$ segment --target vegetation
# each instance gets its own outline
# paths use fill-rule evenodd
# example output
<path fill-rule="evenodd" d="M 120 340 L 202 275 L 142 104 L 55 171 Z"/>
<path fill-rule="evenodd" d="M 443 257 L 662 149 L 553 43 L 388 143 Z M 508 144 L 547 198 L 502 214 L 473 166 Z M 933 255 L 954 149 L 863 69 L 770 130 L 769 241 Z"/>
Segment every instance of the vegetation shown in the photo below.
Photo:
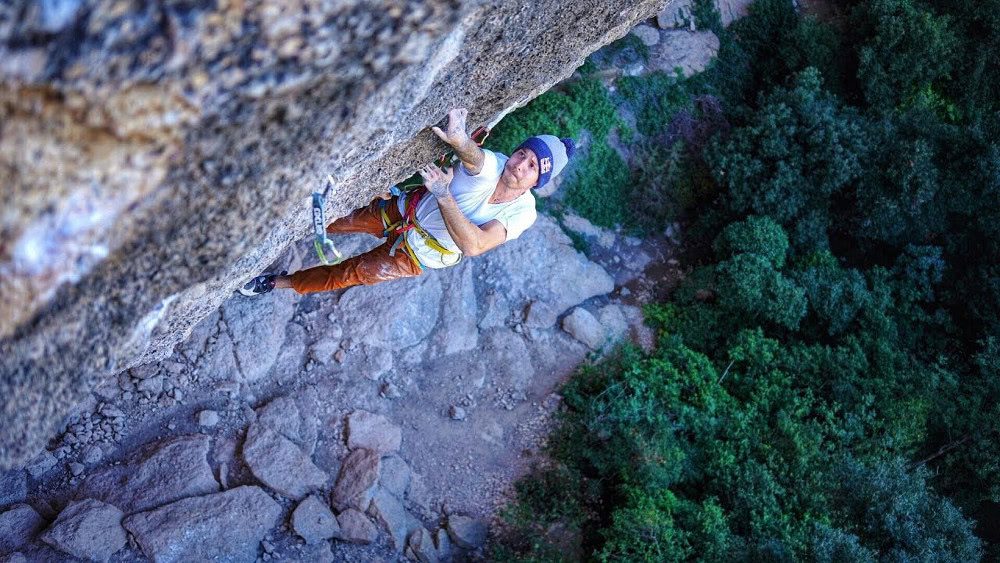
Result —
<path fill-rule="evenodd" d="M 706 561 L 969 561 L 998 557 L 997 530 L 975 522 L 1000 502 L 1000 167 L 1000 60 L 1000 2 L 876 0 L 849 5 L 829 23 L 801 17 L 786 0 L 757 0 L 748 17 L 721 31 L 720 57 L 704 74 L 688 78 L 659 75 L 621 79 L 617 93 L 581 109 L 598 109 L 605 127 L 625 128 L 606 109 L 629 103 L 638 123 L 632 138 L 642 174 L 619 172 L 621 210 L 633 195 L 655 206 L 639 223 L 652 230 L 679 216 L 689 217 L 689 261 L 694 267 L 666 303 L 648 305 L 645 314 L 660 336 L 654 352 L 625 347 L 576 374 L 562 391 L 566 408 L 547 452 L 550 461 L 518 485 L 518 500 L 507 513 L 512 532 L 493 556 L 500 560 Z"/>

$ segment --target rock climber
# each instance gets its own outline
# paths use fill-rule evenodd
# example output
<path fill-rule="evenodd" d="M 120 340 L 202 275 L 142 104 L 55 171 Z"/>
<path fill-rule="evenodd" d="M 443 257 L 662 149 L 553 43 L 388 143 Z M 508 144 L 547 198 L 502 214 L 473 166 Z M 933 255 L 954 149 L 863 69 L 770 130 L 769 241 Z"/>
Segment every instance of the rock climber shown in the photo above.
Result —
<path fill-rule="evenodd" d="M 445 172 L 432 164 L 418 170 L 425 186 L 400 196 L 380 195 L 371 204 L 331 223 L 325 230 L 330 234 L 364 233 L 387 238 L 386 242 L 374 249 L 334 265 L 314 267 L 291 274 L 266 273 L 252 279 L 239 290 L 246 296 L 265 294 L 276 288 L 290 288 L 301 294 L 334 290 L 362 284 L 367 285 L 419 275 L 427 268 L 437 269 L 455 265 L 465 256 L 479 255 L 521 235 L 536 219 L 535 201 L 530 189 L 543 187 L 562 171 L 575 149 L 573 141 L 550 135 L 537 135 L 522 142 L 510 157 L 479 147 L 466 131 L 467 109 L 457 107 L 449 112 L 446 132 L 435 126 L 431 130 L 453 149 L 461 163 Z"/>

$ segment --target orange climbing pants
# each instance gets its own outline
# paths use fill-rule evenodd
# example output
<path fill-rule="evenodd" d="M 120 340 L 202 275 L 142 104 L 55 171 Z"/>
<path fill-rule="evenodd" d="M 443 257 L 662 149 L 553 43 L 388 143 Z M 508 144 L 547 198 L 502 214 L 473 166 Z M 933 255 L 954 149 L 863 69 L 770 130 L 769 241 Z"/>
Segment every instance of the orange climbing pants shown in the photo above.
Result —
<path fill-rule="evenodd" d="M 371 251 L 348 259 L 336 265 L 315 267 L 297 272 L 291 275 L 291 280 L 294 290 L 301 294 L 341 289 L 357 285 L 370 285 L 390 280 L 421 275 L 421 270 L 413 261 L 403 247 L 398 248 L 393 256 L 389 255 L 393 240 L 390 239 Z M 326 227 L 326 232 L 332 234 L 367 233 L 379 237 L 383 237 L 383 224 L 380 212 L 380 200 L 376 199 L 371 204 L 335 221 Z M 392 197 L 386 204 L 386 212 L 393 223 L 403 218 L 398 209 L 397 197 Z"/>

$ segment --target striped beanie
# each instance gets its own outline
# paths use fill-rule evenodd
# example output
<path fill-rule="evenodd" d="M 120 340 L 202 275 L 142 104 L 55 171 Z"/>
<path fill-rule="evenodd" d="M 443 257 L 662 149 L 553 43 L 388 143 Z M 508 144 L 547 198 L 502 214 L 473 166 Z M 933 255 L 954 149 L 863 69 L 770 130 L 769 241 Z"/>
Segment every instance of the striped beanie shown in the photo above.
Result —
<path fill-rule="evenodd" d="M 561 172 L 575 151 L 575 142 L 569 138 L 561 139 L 552 135 L 538 135 L 530 138 L 521 143 L 515 150 L 528 149 L 535 153 L 539 163 L 539 178 L 537 184 L 532 188 L 542 188 L 555 176 Z"/>

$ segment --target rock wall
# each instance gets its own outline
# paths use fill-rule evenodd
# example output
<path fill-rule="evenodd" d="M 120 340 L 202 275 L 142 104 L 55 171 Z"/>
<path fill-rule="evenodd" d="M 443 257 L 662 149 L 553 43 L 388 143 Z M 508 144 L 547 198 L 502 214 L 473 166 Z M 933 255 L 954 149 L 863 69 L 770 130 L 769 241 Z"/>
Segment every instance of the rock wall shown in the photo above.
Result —
<path fill-rule="evenodd" d="M 108 375 L 163 356 L 242 282 L 265 268 L 287 244 L 308 234 L 308 193 L 322 185 L 328 172 L 338 181 L 330 194 L 330 218 L 359 206 L 443 149 L 425 129 L 441 120 L 450 106 L 470 107 L 470 125 L 485 123 L 511 106 L 529 100 L 572 72 L 588 54 L 661 9 L 664 0 L 641 0 L 627 4 L 605 0 L 372 2 L 220 0 L 216 2 L 97 0 L 12 1 L 0 6 L 0 311 L 0 469 L 24 463 L 58 427 L 69 407 Z"/>

